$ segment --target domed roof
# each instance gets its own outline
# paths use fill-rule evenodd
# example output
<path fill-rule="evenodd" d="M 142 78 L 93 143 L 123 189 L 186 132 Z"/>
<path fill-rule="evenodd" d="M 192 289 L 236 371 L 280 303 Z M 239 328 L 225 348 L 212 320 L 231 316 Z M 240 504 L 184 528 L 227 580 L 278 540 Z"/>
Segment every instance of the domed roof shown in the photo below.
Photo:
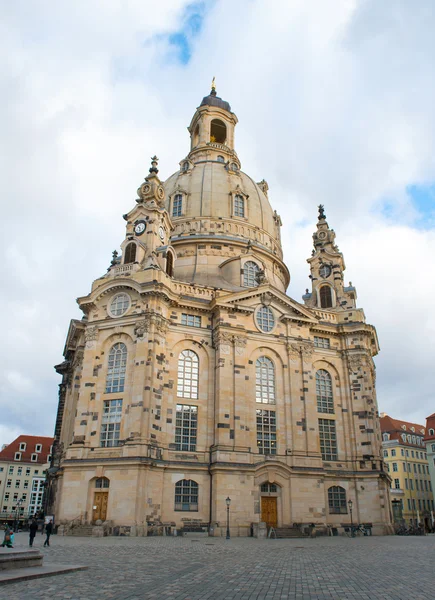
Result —
<path fill-rule="evenodd" d="M 208 96 L 204 97 L 202 101 L 200 106 L 206 105 L 221 108 L 231 113 L 231 108 L 228 102 L 223 100 L 219 97 L 217 97 L 216 92 L 212 91 Z"/>
<path fill-rule="evenodd" d="M 175 173 L 164 182 L 167 201 L 167 209 L 170 210 L 173 197 L 177 192 L 185 196 L 182 216 L 178 217 L 170 216 L 175 226 L 178 221 L 208 219 L 228 219 L 233 221 L 236 226 L 230 231 L 237 232 L 245 232 L 240 237 L 258 242 L 263 246 L 274 253 L 281 254 L 280 242 L 277 236 L 277 227 L 273 210 L 268 199 L 257 183 L 246 174 L 238 170 L 233 171 L 224 163 L 217 160 L 203 160 L 195 164 L 186 173 L 182 170 Z M 245 198 L 245 218 L 235 216 L 233 197 L 238 194 Z M 210 226 L 216 236 L 225 232 L 214 226 Z M 254 238 L 252 234 L 254 230 L 259 232 Z"/>

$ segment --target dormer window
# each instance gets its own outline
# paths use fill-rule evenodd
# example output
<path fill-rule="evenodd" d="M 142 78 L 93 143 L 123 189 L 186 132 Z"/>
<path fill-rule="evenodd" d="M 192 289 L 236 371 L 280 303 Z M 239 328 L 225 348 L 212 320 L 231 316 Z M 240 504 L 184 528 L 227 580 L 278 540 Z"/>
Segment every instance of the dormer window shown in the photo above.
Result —
<path fill-rule="evenodd" d="M 16 452 L 14 456 L 14 460 L 16 461 L 20 461 L 21 459 L 21 454 L 20 452 Z"/>
<path fill-rule="evenodd" d="M 260 270 L 260 268 L 255 262 L 251 261 L 247 261 L 243 266 L 243 286 L 248 287 L 254 287 L 258 286 L 257 276 Z"/>
<path fill-rule="evenodd" d="M 383 439 L 384 441 L 388 441 L 390 436 L 388 433 L 384 433 L 383 435 Z"/>
<path fill-rule="evenodd" d="M 415 429 L 412 425 L 411 428 L 410 428 L 412 432 L 415 432 Z"/>
<path fill-rule="evenodd" d="M 36 444 L 35 448 L 35 452 L 39 453 L 40 452 L 42 451 L 42 445 L 40 444 Z"/>
<path fill-rule="evenodd" d="M 211 123 L 210 130 L 210 142 L 214 142 L 222 144 L 225 144 L 227 135 L 226 130 L 226 125 L 222 121 L 218 119 L 214 119 Z"/>
<path fill-rule="evenodd" d="M 236 195 L 234 198 L 234 216 L 244 218 L 245 216 L 245 201 L 244 197 L 240 195 Z"/>
<path fill-rule="evenodd" d="M 225 163 L 225 158 L 223 156 L 219 155 L 217 157 L 217 161 L 221 163 Z"/>
<path fill-rule="evenodd" d="M 183 172 L 187 172 L 189 169 L 190 165 L 188 161 L 185 161 L 182 166 L 182 170 Z"/>
<path fill-rule="evenodd" d="M 31 456 L 31 462 L 37 462 L 38 458 L 38 455 L 36 453 L 32 453 Z"/>
<path fill-rule="evenodd" d="M 136 244 L 133 242 L 131 242 L 126 246 L 124 260 L 124 264 L 130 264 L 135 262 L 136 258 Z"/>
<path fill-rule="evenodd" d="M 320 304 L 321 308 L 331 308 L 332 306 L 332 291 L 329 285 L 323 285 L 320 289 Z"/>
<path fill-rule="evenodd" d="M 230 168 L 233 171 L 238 171 L 238 165 L 235 163 L 231 163 Z"/>
<path fill-rule="evenodd" d="M 173 201 L 173 205 L 172 216 L 175 217 L 181 217 L 182 215 L 182 194 L 176 194 Z"/>
<path fill-rule="evenodd" d="M 20 443 L 19 448 L 20 451 L 25 451 L 26 449 L 26 444 L 27 443 L 24 442 Z"/>
<path fill-rule="evenodd" d="M 406 431 L 406 425 L 402 425 L 401 428 Z"/>
<path fill-rule="evenodd" d="M 429 435 L 432 436 L 435 434 L 435 430 L 431 428 L 430 430 L 429 428 Z"/>

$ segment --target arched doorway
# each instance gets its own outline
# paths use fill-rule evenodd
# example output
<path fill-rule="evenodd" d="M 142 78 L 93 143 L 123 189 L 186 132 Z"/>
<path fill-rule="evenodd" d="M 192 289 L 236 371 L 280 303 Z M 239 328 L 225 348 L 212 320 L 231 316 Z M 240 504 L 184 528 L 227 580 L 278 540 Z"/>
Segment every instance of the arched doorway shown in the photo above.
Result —
<path fill-rule="evenodd" d="M 92 519 L 93 522 L 99 520 L 103 521 L 107 520 L 107 513 L 109 490 L 110 483 L 109 479 L 103 477 L 95 479 L 94 484 L 93 504 Z"/>
<path fill-rule="evenodd" d="M 260 485 L 261 518 L 261 521 L 266 523 L 268 528 L 278 526 L 278 500 L 280 496 L 281 489 L 279 485 L 275 483 L 266 482 Z"/>

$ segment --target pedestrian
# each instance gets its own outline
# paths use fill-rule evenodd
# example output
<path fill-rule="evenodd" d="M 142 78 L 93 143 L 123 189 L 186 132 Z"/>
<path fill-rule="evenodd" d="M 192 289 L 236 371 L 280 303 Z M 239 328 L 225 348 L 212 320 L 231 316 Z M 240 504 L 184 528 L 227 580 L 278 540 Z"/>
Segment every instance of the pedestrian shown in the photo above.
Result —
<path fill-rule="evenodd" d="M 6 525 L 4 531 L 4 537 L 3 542 L 0 547 L 4 547 L 13 548 L 13 542 L 14 536 L 12 530 L 8 527 L 10 526 Z"/>
<path fill-rule="evenodd" d="M 52 533 L 53 526 L 52 521 L 53 520 L 49 520 L 45 527 L 46 538 L 43 545 L 49 547 L 50 545 L 49 540 Z"/>
<path fill-rule="evenodd" d="M 29 546 L 31 547 L 33 546 L 33 542 L 36 535 L 38 529 L 38 525 L 35 517 L 33 517 L 31 523 L 29 527 Z"/>

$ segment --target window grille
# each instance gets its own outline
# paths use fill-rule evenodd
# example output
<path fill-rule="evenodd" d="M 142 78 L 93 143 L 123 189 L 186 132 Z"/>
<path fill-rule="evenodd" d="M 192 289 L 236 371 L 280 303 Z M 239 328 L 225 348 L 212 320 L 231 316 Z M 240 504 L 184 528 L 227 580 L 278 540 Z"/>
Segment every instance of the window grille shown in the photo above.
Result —
<path fill-rule="evenodd" d="M 197 399 L 198 395 L 199 360 L 199 358 L 192 350 L 185 350 L 180 353 L 178 361 L 178 370 L 177 397 Z"/>
<path fill-rule="evenodd" d="M 247 261 L 243 267 L 243 285 L 246 287 L 254 287 L 258 286 L 257 276 L 260 270 L 260 268 L 255 262 L 251 261 Z"/>
<path fill-rule="evenodd" d="M 339 486 L 333 486 L 328 489 L 328 498 L 329 512 L 332 514 L 347 514 L 346 490 Z"/>
<path fill-rule="evenodd" d="M 110 350 L 108 361 L 108 368 L 106 382 L 105 393 L 118 393 L 124 391 L 127 357 L 127 348 L 125 344 L 121 343 L 117 343 Z"/>
<path fill-rule="evenodd" d="M 181 217 L 182 215 L 182 194 L 176 194 L 174 198 L 172 216 L 175 217 Z"/>
<path fill-rule="evenodd" d="M 102 422 L 100 436 L 100 447 L 114 447 L 119 445 L 120 429 L 122 414 L 122 399 L 112 400 L 104 401 L 103 406 Z"/>
<path fill-rule="evenodd" d="M 328 371 L 321 369 L 316 372 L 316 383 L 317 405 L 318 412 L 325 413 L 334 413 L 334 406 L 332 388 L 332 380 L 331 376 Z"/>
<path fill-rule="evenodd" d="M 109 488 L 110 484 L 110 480 L 104 477 L 102 478 L 97 478 L 95 481 L 95 488 L 101 489 L 105 489 Z"/>
<path fill-rule="evenodd" d="M 236 195 L 234 198 L 234 215 L 237 217 L 245 217 L 245 199 L 240 195 Z"/>
<path fill-rule="evenodd" d="M 271 309 L 266 306 L 262 306 L 257 313 L 257 323 L 259 327 L 262 331 L 267 333 L 271 331 L 275 325 L 275 321 L 273 313 Z"/>
<path fill-rule="evenodd" d="M 130 299 L 128 295 L 124 293 L 122 293 L 114 296 L 111 302 L 110 307 L 110 312 L 112 316 L 120 316 L 124 314 L 128 310 L 130 303 Z"/>
<path fill-rule="evenodd" d="M 337 452 L 336 429 L 334 420 L 326 419 L 319 419 L 319 425 L 320 447 L 321 453 L 324 461 L 337 461 Z"/>
<path fill-rule="evenodd" d="M 181 451 L 196 451 L 197 437 L 198 413 L 198 409 L 196 406 L 177 404 L 176 411 L 175 443 L 176 450 Z"/>
<path fill-rule="evenodd" d="M 330 347 L 330 340 L 331 339 L 322 337 L 314 336 L 314 346 L 316 347 L 329 349 Z"/>
<path fill-rule="evenodd" d="M 175 511 L 183 511 L 198 512 L 198 484 L 192 480 L 181 480 L 176 483 L 175 488 L 175 505 L 174 507 Z"/>
<path fill-rule="evenodd" d="M 273 362 L 267 356 L 260 356 L 256 362 L 256 402 L 271 404 L 275 404 L 275 371 Z"/>
<path fill-rule="evenodd" d="M 184 325 L 192 327 L 201 327 L 201 318 L 200 316 L 182 313 L 181 318 L 181 324 Z"/>
<path fill-rule="evenodd" d="M 259 454 L 272 455 L 277 453 L 276 428 L 276 412 L 274 411 L 256 409 L 257 435 L 257 446 Z"/>

